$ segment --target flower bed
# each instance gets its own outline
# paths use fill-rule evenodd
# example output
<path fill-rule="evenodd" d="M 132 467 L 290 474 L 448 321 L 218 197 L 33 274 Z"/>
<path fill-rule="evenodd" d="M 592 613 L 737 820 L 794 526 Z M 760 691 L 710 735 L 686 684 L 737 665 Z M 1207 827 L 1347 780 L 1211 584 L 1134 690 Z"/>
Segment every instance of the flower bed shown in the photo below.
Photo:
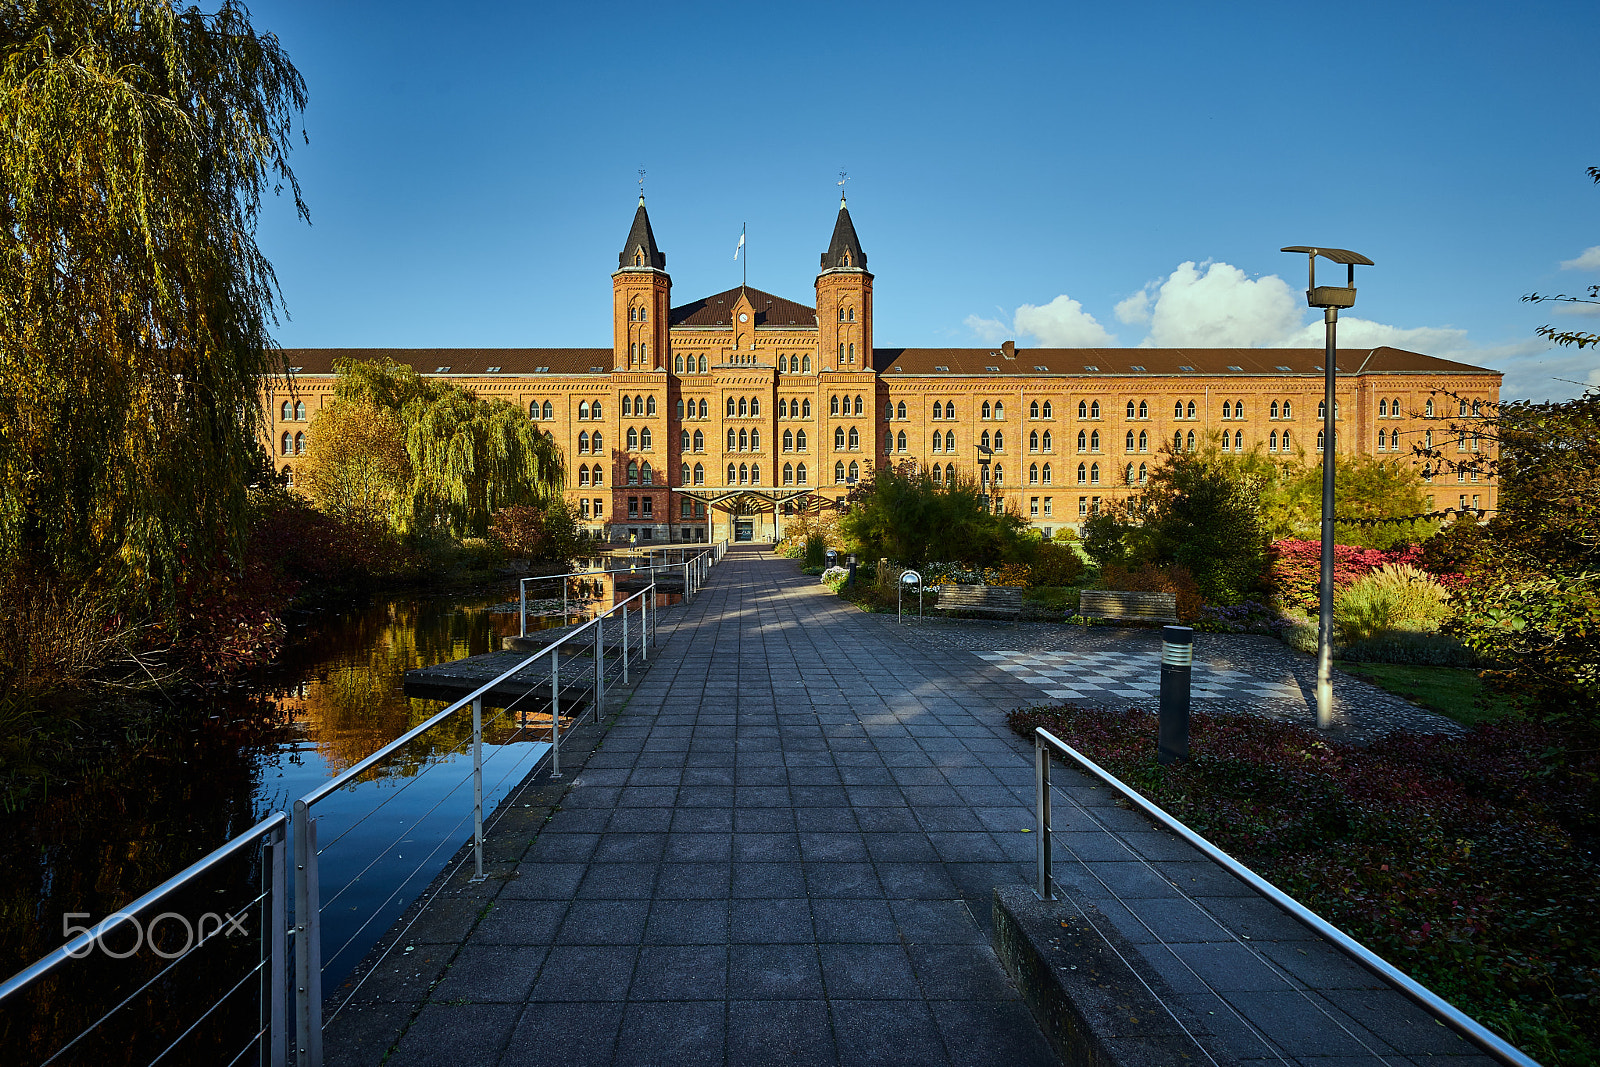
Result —
<path fill-rule="evenodd" d="M 1190 762 L 1163 768 L 1154 761 L 1155 716 L 1142 712 L 1112 713 L 1064 705 L 1014 711 L 1008 723 L 1025 738 L 1042 725 L 1385 958 L 1547 1064 L 1600 1064 L 1600 869 L 1592 851 L 1600 835 L 1600 755 L 1544 726 L 1524 722 L 1479 726 L 1463 739 L 1396 733 L 1366 748 L 1330 744 L 1310 728 L 1236 715 L 1192 715 Z"/>

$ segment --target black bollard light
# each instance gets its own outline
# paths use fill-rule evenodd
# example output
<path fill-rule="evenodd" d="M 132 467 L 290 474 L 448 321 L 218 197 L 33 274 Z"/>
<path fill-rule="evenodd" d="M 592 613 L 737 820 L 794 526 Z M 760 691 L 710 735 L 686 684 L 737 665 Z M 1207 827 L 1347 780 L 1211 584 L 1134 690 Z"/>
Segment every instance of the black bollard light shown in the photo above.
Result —
<path fill-rule="evenodd" d="M 1189 754 L 1189 721 L 1193 638 L 1194 630 L 1189 627 L 1168 625 L 1163 627 L 1160 686 L 1158 738 L 1158 763 L 1169 764 L 1186 760 Z"/>
<path fill-rule="evenodd" d="M 847 584 L 852 586 L 855 584 L 857 563 L 857 559 L 854 554 L 850 554 L 847 558 L 848 569 Z"/>

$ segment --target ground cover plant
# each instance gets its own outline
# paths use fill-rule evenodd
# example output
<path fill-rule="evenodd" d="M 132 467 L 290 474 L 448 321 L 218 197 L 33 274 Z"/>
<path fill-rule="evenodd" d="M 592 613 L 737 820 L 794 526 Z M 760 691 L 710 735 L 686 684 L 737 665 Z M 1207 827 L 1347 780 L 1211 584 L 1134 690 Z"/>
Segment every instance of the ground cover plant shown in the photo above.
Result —
<path fill-rule="evenodd" d="M 1156 727 L 1152 713 L 1090 710 L 1068 704 L 1014 711 L 1008 723 L 1025 738 L 1042 725 L 1392 963 L 1547 1064 L 1600 1064 L 1600 871 L 1593 852 L 1600 830 L 1600 757 L 1591 735 L 1579 742 L 1547 725 L 1520 720 L 1481 725 L 1462 738 L 1395 733 L 1365 748 L 1333 744 L 1306 727 L 1239 715 L 1192 715 L 1190 761 L 1165 768 L 1154 761 Z"/>
<path fill-rule="evenodd" d="M 1340 662 L 1340 669 L 1468 726 L 1499 720 L 1516 713 L 1518 706 L 1514 698 L 1488 688 L 1477 671 L 1453 667 L 1384 663 Z"/>

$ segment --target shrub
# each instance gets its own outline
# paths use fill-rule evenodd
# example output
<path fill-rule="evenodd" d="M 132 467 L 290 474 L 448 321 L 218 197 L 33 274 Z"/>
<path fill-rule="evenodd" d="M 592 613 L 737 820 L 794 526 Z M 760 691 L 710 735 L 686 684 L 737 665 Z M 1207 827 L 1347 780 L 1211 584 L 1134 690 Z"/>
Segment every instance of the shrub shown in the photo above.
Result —
<path fill-rule="evenodd" d="M 1288 607 L 1317 611 L 1319 600 L 1321 541 L 1281 540 L 1273 543 L 1269 552 L 1272 593 Z M 1419 550 L 1409 547 L 1390 552 L 1337 544 L 1334 548 L 1334 588 L 1336 593 L 1377 568 L 1389 563 L 1416 564 Z"/>
<path fill-rule="evenodd" d="M 1135 569 L 1108 563 L 1102 570 L 1101 585 L 1108 590 L 1140 592 L 1164 592 L 1173 594 L 1176 602 L 1176 614 L 1181 623 L 1191 624 L 1199 619 L 1204 600 L 1194 579 L 1187 569 L 1179 565 L 1159 566 L 1149 563 Z"/>
<path fill-rule="evenodd" d="M 827 544 L 826 538 L 821 532 L 808 534 L 804 542 L 804 567 L 823 567 L 825 564 Z"/>
<path fill-rule="evenodd" d="M 1030 568 L 1030 584 L 1034 586 L 1069 586 L 1075 584 L 1082 577 L 1085 567 L 1081 558 L 1073 548 L 1064 544 L 1042 544 Z"/>
<path fill-rule="evenodd" d="M 1399 630 L 1391 630 L 1335 650 L 1335 658 L 1348 661 L 1455 667 L 1469 667 L 1475 665 L 1476 657 L 1458 638 L 1445 634 Z"/>
<path fill-rule="evenodd" d="M 1203 632 L 1224 633 L 1256 633 L 1274 635 L 1287 623 L 1277 610 L 1258 601 L 1248 600 L 1240 604 L 1224 606 L 1204 604 L 1193 624 L 1194 628 Z"/>
<path fill-rule="evenodd" d="M 1435 579 L 1414 567 L 1403 564 L 1394 564 L 1381 567 L 1356 580 L 1335 599 L 1334 618 L 1340 638 L 1346 643 L 1367 641 L 1386 631 L 1401 630 L 1437 630 L 1448 614 L 1448 593 Z"/>
<path fill-rule="evenodd" d="M 500 509 L 495 513 L 490 526 L 490 538 L 504 549 L 507 555 L 532 561 L 569 563 L 579 552 L 580 544 L 576 517 L 569 506 L 561 498 L 553 498 L 540 505 L 517 505 Z"/>
<path fill-rule="evenodd" d="M 848 579 L 849 573 L 845 567 L 835 566 L 822 571 L 821 582 L 832 591 L 836 593 L 840 590 Z"/>

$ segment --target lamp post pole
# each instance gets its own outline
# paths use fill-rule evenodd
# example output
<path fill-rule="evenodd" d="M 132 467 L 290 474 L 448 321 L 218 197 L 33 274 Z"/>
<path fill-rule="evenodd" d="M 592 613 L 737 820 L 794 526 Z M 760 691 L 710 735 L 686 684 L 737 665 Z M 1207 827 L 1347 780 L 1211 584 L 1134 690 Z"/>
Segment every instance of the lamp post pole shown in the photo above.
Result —
<path fill-rule="evenodd" d="M 1354 265 L 1373 265 L 1373 261 L 1351 250 L 1308 246 L 1289 246 L 1281 251 L 1307 254 L 1309 262 L 1308 306 L 1325 310 L 1325 388 L 1323 418 L 1321 543 L 1316 699 L 1317 728 L 1327 730 L 1334 726 L 1331 667 L 1333 620 L 1334 525 L 1336 456 L 1336 327 L 1339 308 L 1352 307 L 1355 300 Z M 1336 263 L 1347 265 L 1347 286 L 1316 286 L 1315 263 L 1319 255 Z"/>

